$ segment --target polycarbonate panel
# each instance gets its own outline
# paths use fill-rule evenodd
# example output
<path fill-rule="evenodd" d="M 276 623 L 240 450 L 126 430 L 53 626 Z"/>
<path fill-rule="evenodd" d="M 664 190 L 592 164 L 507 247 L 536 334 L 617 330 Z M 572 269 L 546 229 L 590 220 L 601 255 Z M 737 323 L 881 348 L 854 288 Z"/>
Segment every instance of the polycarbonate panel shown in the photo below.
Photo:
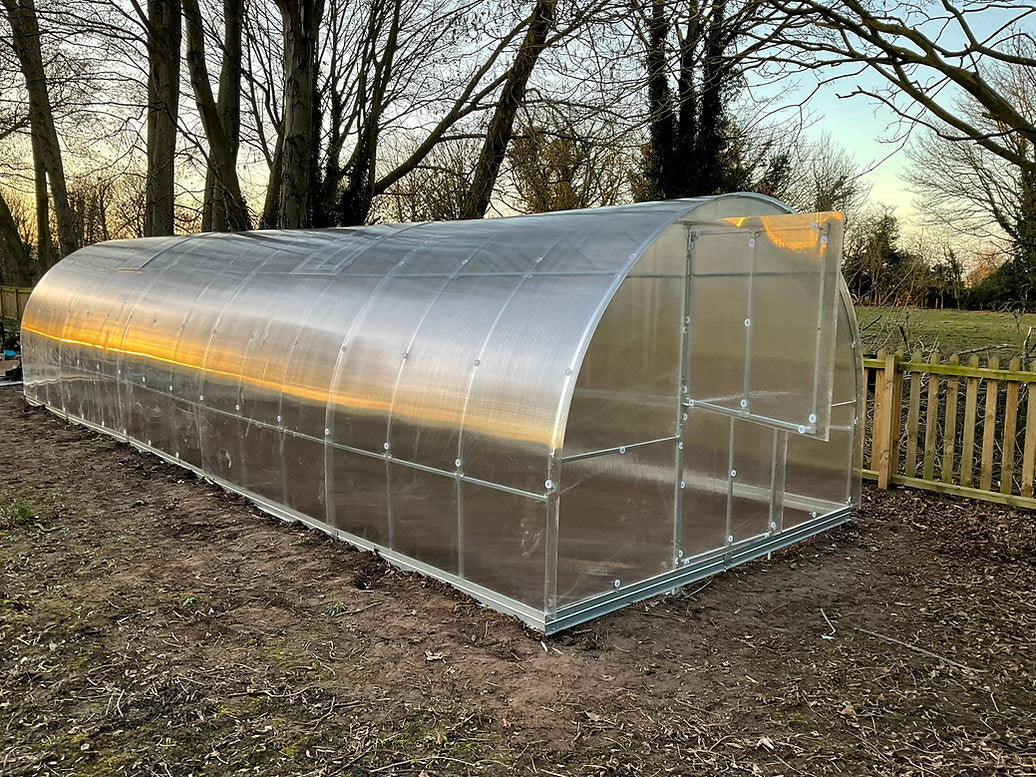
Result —
<path fill-rule="evenodd" d="M 747 407 L 745 372 L 745 354 L 749 346 L 747 321 L 750 313 L 751 278 L 749 237 L 738 231 L 694 237 L 691 252 L 692 257 L 690 287 L 689 372 L 690 396 L 696 401 L 738 412 Z"/>
<path fill-rule="evenodd" d="M 370 293 L 362 311 L 354 320 L 337 369 L 332 392 L 332 416 L 330 426 L 333 441 L 337 444 L 381 454 L 391 450 L 388 427 L 394 392 L 409 355 L 408 348 L 435 298 L 448 283 L 448 279 L 440 276 L 432 278 L 389 276 Z"/>
<path fill-rule="evenodd" d="M 711 407 L 827 439 L 831 398 L 842 225 L 841 214 L 782 215 L 726 219 L 692 225 L 691 328 L 691 398 Z"/>
<path fill-rule="evenodd" d="M 390 547 L 390 530 L 388 497 L 389 489 L 386 460 L 335 448 L 329 450 L 328 485 L 328 521 L 334 528 L 373 543 L 386 547 Z"/>
<path fill-rule="evenodd" d="M 565 457 L 670 437 L 677 434 L 680 409 L 680 369 L 683 334 L 686 258 L 686 229 L 676 226 L 668 229 L 664 252 L 654 244 L 649 252 L 647 267 L 642 259 L 620 286 L 595 330 L 594 337 L 582 363 L 569 410 L 564 448 Z"/>
<path fill-rule="evenodd" d="M 138 294 L 126 308 L 127 314 L 120 338 L 112 336 L 109 347 L 118 354 L 115 359 L 123 434 L 165 451 L 172 443 L 172 427 L 171 420 L 173 397 L 169 389 L 174 366 L 155 348 L 158 343 L 169 338 L 169 334 L 181 323 L 176 304 L 167 304 L 166 300 L 176 295 L 177 275 L 170 270 L 176 263 L 139 277 Z"/>
<path fill-rule="evenodd" d="M 242 445 L 244 475 L 243 482 L 246 489 L 277 503 L 286 504 L 285 490 L 287 473 L 283 448 L 284 434 L 282 429 L 261 423 L 249 421 L 244 423 Z M 319 473 L 321 461 L 312 462 L 313 475 Z M 312 478 L 309 472 L 304 471 L 300 473 L 292 473 L 294 477 Z M 313 487 L 318 489 L 322 484 L 318 478 L 313 477 Z"/>
<path fill-rule="evenodd" d="M 459 541 L 461 529 L 458 510 L 458 482 L 450 477 L 390 462 L 389 469 L 389 492 L 391 533 L 390 546 L 392 550 L 423 561 L 449 573 L 459 573 Z"/>
<path fill-rule="evenodd" d="M 731 520 L 731 532 L 735 542 L 767 533 L 776 527 L 776 519 L 779 515 L 783 495 L 779 490 L 780 485 L 775 468 L 778 460 L 777 441 L 779 431 L 773 428 L 741 420 L 734 420 L 733 435 L 733 450 Z"/>
<path fill-rule="evenodd" d="M 858 355 L 853 346 L 856 336 L 855 327 L 849 318 L 852 308 L 843 284 L 838 306 L 836 356 L 834 361 L 833 398 L 831 409 L 831 433 L 827 442 L 816 441 L 799 435 L 791 435 L 788 442 L 785 491 L 784 527 L 788 528 L 804 523 L 844 507 L 851 498 L 858 501 L 860 484 L 861 448 L 856 439 L 859 411 L 858 393 L 862 376 L 858 366 Z"/>
<path fill-rule="evenodd" d="M 458 277 L 450 282 L 428 310 L 406 350 L 409 357 L 402 363 L 393 395 L 390 438 L 394 457 L 447 471 L 460 467 L 460 432 L 470 386 L 478 367 L 475 362 L 483 351 L 485 335 L 491 332 L 502 311 L 522 282 L 521 276 L 476 275 Z M 482 337 L 466 336 L 470 333 L 483 333 Z"/>
<path fill-rule="evenodd" d="M 442 576 L 481 599 L 549 631 L 618 607 L 721 558 L 731 536 L 741 557 L 782 534 L 770 519 L 838 510 L 856 486 L 853 423 L 858 392 L 851 308 L 831 306 L 839 286 L 817 236 L 826 230 L 834 254 L 838 219 L 769 218 L 783 206 L 756 196 L 730 196 L 483 221 L 155 238 L 89 247 L 58 264 L 39 284 L 26 310 L 23 340 L 27 396 L 131 438 L 257 499 L 262 508 L 327 528 L 406 565 Z M 802 436 L 794 425 L 807 409 L 818 419 Z M 688 232 L 703 232 L 689 254 Z M 757 425 L 733 419 L 751 413 Z"/>
<path fill-rule="evenodd" d="M 325 524 L 331 524 L 327 509 L 325 478 L 325 445 L 312 439 L 285 434 L 282 441 L 282 468 L 284 479 L 284 503 L 295 511 L 312 517 Z"/>
<path fill-rule="evenodd" d="M 343 228 L 330 233 L 318 233 L 330 236 L 331 244 L 324 250 L 312 251 L 291 270 L 291 274 L 324 276 L 338 274 L 354 263 L 360 255 L 372 250 L 376 251 L 382 241 L 400 231 L 407 229 L 406 225 L 374 225 L 376 226 Z"/>
<path fill-rule="evenodd" d="M 499 236 L 506 224 L 498 220 L 488 220 L 479 225 L 465 229 L 458 229 L 447 224 L 436 225 L 437 229 L 421 243 L 418 251 L 402 263 L 398 271 L 399 275 L 413 275 L 434 277 L 451 275 L 468 271 L 473 261 L 477 263 L 480 256 L 493 250 L 491 246 L 499 250 Z"/>
<path fill-rule="evenodd" d="M 543 263 L 547 256 L 551 256 L 570 231 L 571 225 L 560 219 L 544 217 L 535 230 L 523 235 L 517 240 L 512 236 L 507 239 L 497 239 L 486 242 L 463 263 L 460 275 L 524 275 L 533 272 L 542 272 L 547 270 Z M 498 232 L 506 221 L 493 219 L 484 222 L 493 226 Z"/>
<path fill-rule="evenodd" d="M 548 475 L 548 459 L 559 446 L 559 437 L 563 430 L 559 405 L 567 382 L 574 380 L 579 344 L 611 280 L 606 276 L 534 276 L 526 279 L 502 310 L 479 353 L 464 413 L 460 458 L 466 475 L 533 493 L 543 493 Z"/>
<path fill-rule="evenodd" d="M 683 432 L 683 469 L 681 495 L 681 521 L 677 554 L 686 559 L 726 546 L 728 534 L 728 509 L 730 492 L 731 450 L 731 427 L 734 420 L 726 415 L 700 408 L 689 409 Z"/>
<path fill-rule="evenodd" d="M 294 334 L 294 339 L 287 353 L 281 355 L 285 362 L 285 372 L 279 413 L 285 428 L 318 439 L 329 437 L 329 405 L 333 378 L 343 351 L 346 335 L 377 283 L 377 278 L 363 277 L 346 286 L 326 284 L 326 279 L 315 278 L 316 283 L 324 279 L 324 289 L 314 292 Z"/>
<path fill-rule="evenodd" d="M 840 301 L 838 285 L 842 234 L 842 217 L 829 214 L 800 214 L 802 215 L 759 218 L 761 231 L 757 238 L 754 284 L 763 292 L 753 296 L 753 345 L 750 356 L 751 412 L 760 417 L 787 419 L 823 439 L 827 437 L 834 365 L 837 310 Z M 797 385 L 802 387 L 798 392 L 788 389 Z"/>
<path fill-rule="evenodd" d="M 639 582 L 673 569 L 676 504 L 677 443 L 666 441 L 570 462 L 563 464 L 557 549 L 557 604 L 561 606 Z"/>
<path fill-rule="evenodd" d="M 463 526 L 461 535 L 463 568 L 461 574 L 466 579 L 538 609 L 545 607 L 545 579 L 547 560 L 547 504 L 541 500 L 509 493 L 466 482 L 462 487 Z"/>

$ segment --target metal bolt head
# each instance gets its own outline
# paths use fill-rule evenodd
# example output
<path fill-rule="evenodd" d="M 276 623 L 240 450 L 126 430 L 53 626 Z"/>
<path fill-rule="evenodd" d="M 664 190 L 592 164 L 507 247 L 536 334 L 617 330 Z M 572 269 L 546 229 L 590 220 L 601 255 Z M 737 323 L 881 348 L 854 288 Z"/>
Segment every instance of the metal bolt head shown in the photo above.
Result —
<path fill-rule="evenodd" d="M 748 405 L 748 400 L 746 399 L 741 399 L 740 401 L 740 405 L 742 409 L 747 409 Z"/>
<path fill-rule="evenodd" d="M 389 442 L 385 442 L 383 445 L 384 450 L 388 451 L 389 449 L 390 451 L 390 444 Z"/>
<path fill-rule="evenodd" d="M 733 535 L 728 535 L 727 539 L 727 543 L 729 544 L 733 543 L 734 539 Z"/>
<path fill-rule="evenodd" d="M 545 489 L 549 490 L 553 489 L 554 485 L 552 480 L 549 479 L 544 482 Z"/>
<path fill-rule="evenodd" d="M 808 417 L 808 421 L 812 424 L 817 422 L 817 418 L 816 414 L 811 413 Z"/>
<path fill-rule="evenodd" d="M 735 469 L 731 469 L 730 472 L 730 477 L 732 477 L 733 478 L 737 476 L 737 470 Z"/>
<path fill-rule="evenodd" d="M 617 591 L 621 586 L 621 580 L 616 578 L 613 582 L 613 586 Z"/>

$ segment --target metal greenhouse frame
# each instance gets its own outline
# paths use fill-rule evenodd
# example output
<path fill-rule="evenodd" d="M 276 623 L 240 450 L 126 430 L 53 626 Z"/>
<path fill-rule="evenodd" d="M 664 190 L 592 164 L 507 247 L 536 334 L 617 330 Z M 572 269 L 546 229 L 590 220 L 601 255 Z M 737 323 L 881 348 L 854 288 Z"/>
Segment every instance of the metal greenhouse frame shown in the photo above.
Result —
<path fill-rule="evenodd" d="M 246 496 L 271 513 L 315 526 L 402 566 L 430 574 L 549 634 L 759 556 L 847 520 L 859 489 L 858 419 L 861 391 L 855 315 L 840 274 L 842 220 L 839 214 L 795 214 L 771 199 L 748 194 L 498 219 L 325 230 L 215 234 L 109 242 L 84 248 L 59 263 L 40 282 L 26 306 L 22 332 L 26 399 L 143 448 Z"/>

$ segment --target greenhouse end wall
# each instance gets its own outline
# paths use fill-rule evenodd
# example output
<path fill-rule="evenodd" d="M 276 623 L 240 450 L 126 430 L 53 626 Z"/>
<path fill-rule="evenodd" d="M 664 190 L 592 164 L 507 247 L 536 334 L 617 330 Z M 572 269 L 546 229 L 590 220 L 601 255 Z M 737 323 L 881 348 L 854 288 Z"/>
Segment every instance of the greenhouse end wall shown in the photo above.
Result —
<path fill-rule="evenodd" d="M 779 202 L 750 194 L 490 220 L 311 231 L 217 234 L 111 242 L 85 248 L 62 261 L 37 286 L 22 322 L 26 398 L 148 450 L 249 497 L 271 513 L 319 527 L 402 566 L 437 577 L 549 633 L 723 569 L 847 520 L 860 483 L 856 429 L 860 393 L 855 318 L 839 273 L 841 222 L 839 214 L 791 214 Z"/>

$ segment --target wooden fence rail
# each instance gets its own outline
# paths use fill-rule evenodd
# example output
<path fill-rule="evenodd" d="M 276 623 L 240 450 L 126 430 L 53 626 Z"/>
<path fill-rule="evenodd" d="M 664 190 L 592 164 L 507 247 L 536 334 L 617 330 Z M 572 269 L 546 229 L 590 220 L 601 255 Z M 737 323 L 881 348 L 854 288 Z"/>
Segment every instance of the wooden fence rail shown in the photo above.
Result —
<path fill-rule="evenodd" d="M 960 495 L 1027 508 L 1036 508 L 1034 493 L 1034 463 L 1036 459 L 1036 372 L 1022 370 L 1020 360 L 1015 357 L 1004 370 L 995 356 L 982 368 L 974 355 L 965 366 L 955 354 L 945 361 L 935 353 L 926 362 L 917 351 L 908 360 L 901 351 L 890 355 L 880 350 L 876 358 L 864 359 L 867 394 L 864 437 L 864 477 L 876 479 L 880 489 L 899 484 L 945 493 Z"/>
<path fill-rule="evenodd" d="M 31 292 L 33 288 L 0 285 L 0 317 L 20 320 Z"/>

